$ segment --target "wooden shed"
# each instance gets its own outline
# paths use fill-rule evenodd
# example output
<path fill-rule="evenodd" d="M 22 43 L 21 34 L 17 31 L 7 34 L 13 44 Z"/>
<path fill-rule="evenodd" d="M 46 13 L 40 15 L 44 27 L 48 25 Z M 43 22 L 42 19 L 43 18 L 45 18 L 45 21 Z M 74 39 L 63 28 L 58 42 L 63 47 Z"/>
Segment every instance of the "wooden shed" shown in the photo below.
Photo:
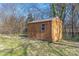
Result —
<path fill-rule="evenodd" d="M 60 17 L 56 17 L 54 18 L 41 20 L 36 20 L 28 23 L 28 37 L 35 39 L 45 40 L 50 41 L 60 41 L 58 40 L 62 39 L 62 21 L 58 18 Z"/>

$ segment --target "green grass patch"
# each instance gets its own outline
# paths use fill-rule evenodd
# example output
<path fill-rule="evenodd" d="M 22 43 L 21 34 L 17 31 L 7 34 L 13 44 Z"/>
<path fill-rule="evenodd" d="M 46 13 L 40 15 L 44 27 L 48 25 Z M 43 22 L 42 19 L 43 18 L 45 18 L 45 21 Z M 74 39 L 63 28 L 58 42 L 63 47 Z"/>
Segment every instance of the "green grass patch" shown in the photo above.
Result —
<path fill-rule="evenodd" d="M 23 39 L 18 36 L 10 36 L 0 35 L 0 56 L 79 56 L 79 46 L 78 42 L 67 41 L 63 40 L 61 42 L 55 43 L 50 43 L 46 41 L 36 40 L 30 40 L 29 38 L 25 38 Z"/>

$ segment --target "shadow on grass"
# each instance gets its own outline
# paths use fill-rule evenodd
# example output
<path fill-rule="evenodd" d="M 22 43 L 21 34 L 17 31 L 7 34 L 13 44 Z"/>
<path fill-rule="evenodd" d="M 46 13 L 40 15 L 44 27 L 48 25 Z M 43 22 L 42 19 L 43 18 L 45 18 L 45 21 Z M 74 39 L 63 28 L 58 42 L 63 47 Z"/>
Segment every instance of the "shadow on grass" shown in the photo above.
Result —
<path fill-rule="evenodd" d="M 29 44 L 26 46 L 25 44 L 21 44 L 23 45 L 20 45 L 14 48 L 8 49 L 6 49 L 0 50 L 0 52 L 3 52 L 4 53 L 3 56 L 7 56 L 9 53 L 9 56 L 14 56 L 13 52 L 17 50 L 17 48 L 22 47 L 23 49 L 22 48 L 23 53 L 22 51 L 22 56 L 27 56 L 27 49 Z M 19 52 L 20 52 L 20 51 L 19 50 Z M 17 54 L 16 53 L 16 55 L 17 55 Z M 21 55 L 20 54 L 20 56 L 21 56 Z"/>
<path fill-rule="evenodd" d="M 62 45 L 70 47 L 79 48 L 79 46 L 74 44 L 75 45 L 69 44 L 65 42 L 66 43 L 53 43 L 55 44 Z"/>

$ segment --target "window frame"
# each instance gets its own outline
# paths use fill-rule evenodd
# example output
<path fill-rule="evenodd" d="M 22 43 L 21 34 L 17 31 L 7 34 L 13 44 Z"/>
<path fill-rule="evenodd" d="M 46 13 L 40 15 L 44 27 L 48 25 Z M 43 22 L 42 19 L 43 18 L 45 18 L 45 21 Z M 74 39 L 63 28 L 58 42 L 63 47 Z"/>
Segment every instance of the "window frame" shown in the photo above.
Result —
<path fill-rule="evenodd" d="M 41 25 L 41 32 L 44 32 L 46 29 L 46 25 L 47 24 L 43 23 Z"/>

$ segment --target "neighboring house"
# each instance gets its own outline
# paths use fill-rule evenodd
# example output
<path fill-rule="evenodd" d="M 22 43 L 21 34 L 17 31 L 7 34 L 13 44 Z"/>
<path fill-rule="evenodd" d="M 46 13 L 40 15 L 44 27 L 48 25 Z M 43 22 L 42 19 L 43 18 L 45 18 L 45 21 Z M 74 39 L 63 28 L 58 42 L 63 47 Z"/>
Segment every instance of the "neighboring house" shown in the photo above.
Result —
<path fill-rule="evenodd" d="M 45 40 L 50 41 L 60 41 L 58 40 L 62 39 L 62 21 L 57 17 L 53 18 L 52 20 L 52 18 L 50 19 L 38 20 L 32 21 L 28 23 L 28 37 L 35 39 Z"/>

